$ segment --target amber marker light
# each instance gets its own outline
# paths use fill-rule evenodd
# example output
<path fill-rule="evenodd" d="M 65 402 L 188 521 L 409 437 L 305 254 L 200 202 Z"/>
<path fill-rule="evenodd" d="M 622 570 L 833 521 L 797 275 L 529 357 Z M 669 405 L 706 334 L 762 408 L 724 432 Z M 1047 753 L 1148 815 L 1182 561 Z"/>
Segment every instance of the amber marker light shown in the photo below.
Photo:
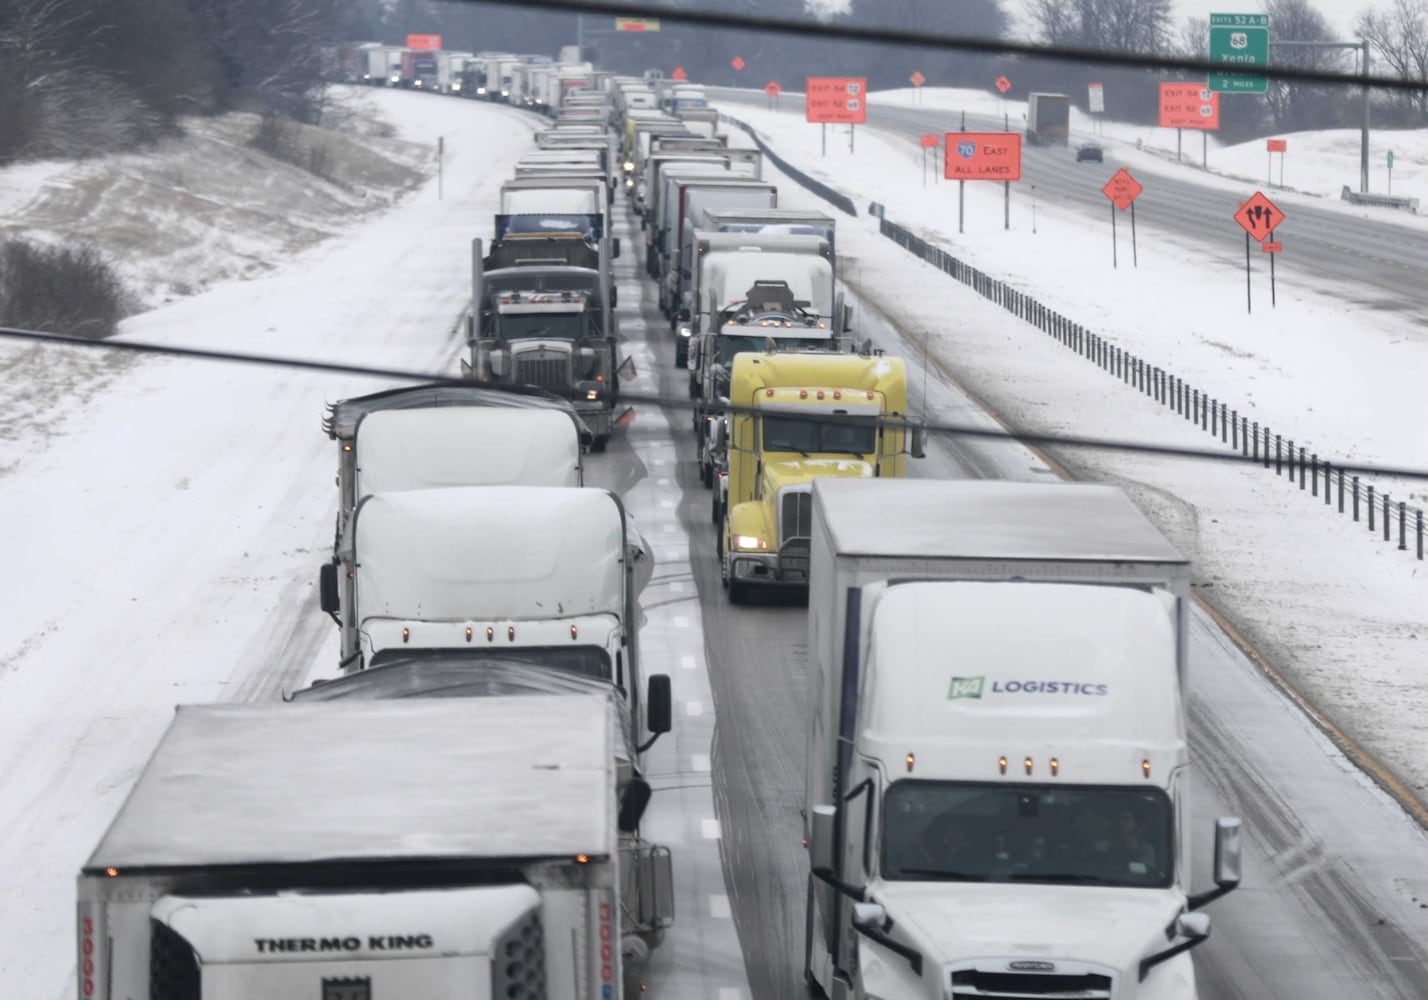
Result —
<path fill-rule="evenodd" d="M 1024 765 L 1026 774 L 1031 776 L 1033 768 L 1033 763 L 1032 758 L 1028 757 L 1024 758 Z"/>
<path fill-rule="evenodd" d="M 1059 759 L 1054 757 L 1050 759 L 1049 765 L 1051 773 L 1053 777 L 1057 776 L 1059 773 Z"/>
<path fill-rule="evenodd" d="M 469 626 L 465 628 L 465 633 L 466 641 L 469 643 L 473 640 L 473 629 Z"/>
<path fill-rule="evenodd" d="M 486 636 L 489 642 L 493 641 L 494 637 L 494 631 L 493 627 L 488 626 L 486 630 Z"/>
<path fill-rule="evenodd" d="M 1151 762 L 1147 759 L 1143 759 L 1141 764 L 1143 775 L 1146 779 L 1149 779 L 1151 774 Z"/>
<path fill-rule="evenodd" d="M 119 874 L 119 869 L 113 867 L 109 867 L 105 869 L 105 874 L 109 877 L 117 877 Z"/>
<path fill-rule="evenodd" d="M 575 857 L 576 862 L 580 864 L 584 864 L 588 863 L 589 859 L 588 855 L 580 854 Z"/>
<path fill-rule="evenodd" d="M 402 636 L 404 644 L 405 643 L 409 642 L 410 634 L 409 628 L 404 627 L 402 631 Z"/>
<path fill-rule="evenodd" d="M 508 626 L 508 641 L 515 642 L 515 630 L 514 626 Z"/>
<path fill-rule="evenodd" d="M 1008 763 L 1008 759 L 1004 756 L 999 757 L 999 770 L 1002 775 L 1006 774 Z"/>
<path fill-rule="evenodd" d="M 578 630 L 576 625 L 572 624 L 570 627 L 571 638 L 573 641 L 577 639 L 578 634 Z"/>
<path fill-rule="evenodd" d="M 915 762 L 915 753 L 908 752 L 905 757 L 907 771 L 910 773 L 914 770 Z"/>

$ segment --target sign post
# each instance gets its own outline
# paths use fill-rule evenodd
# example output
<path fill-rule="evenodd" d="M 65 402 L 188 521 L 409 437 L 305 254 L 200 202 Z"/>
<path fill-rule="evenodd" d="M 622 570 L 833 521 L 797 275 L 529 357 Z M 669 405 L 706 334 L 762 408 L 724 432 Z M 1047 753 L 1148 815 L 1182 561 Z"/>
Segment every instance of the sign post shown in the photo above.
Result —
<path fill-rule="evenodd" d="M 1392 173 L 1394 162 L 1394 154 L 1391 150 L 1387 152 L 1387 160 L 1388 182 L 1387 193 L 1391 196 Z"/>
<path fill-rule="evenodd" d="M 1101 119 L 1105 109 L 1104 100 L 1104 88 L 1102 83 L 1093 82 L 1088 84 L 1088 111 L 1094 116 L 1093 121 L 1095 126 L 1094 130 L 1095 134 L 1102 134 Z"/>
<path fill-rule="evenodd" d="M 1009 182 L 1021 180 L 1022 133 L 1003 132 L 999 133 L 957 132 L 944 135 L 944 175 L 946 179 L 959 181 L 959 233 L 963 232 L 964 220 L 964 194 L 966 181 L 989 180 L 1005 182 L 1009 206 Z"/>
<path fill-rule="evenodd" d="M 926 81 L 925 76 L 919 71 L 914 70 L 909 79 L 915 89 L 914 94 L 914 103 L 918 104 L 922 103 L 922 93 L 921 89 Z"/>
<path fill-rule="evenodd" d="M 1273 231 L 1284 221 L 1284 215 L 1275 204 L 1260 192 L 1256 192 L 1253 196 L 1239 207 L 1232 217 L 1246 232 L 1246 272 L 1247 312 L 1252 312 L 1250 277 L 1250 237 L 1263 244 L 1279 247 L 1279 244 L 1271 243 Z M 1266 252 L 1278 253 L 1274 250 Z"/>
<path fill-rule="evenodd" d="M 806 77 L 806 121 L 823 125 L 822 152 L 826 156 L 826 130 L 828 124 L 848 124 L 850 128 L 850 154 L 854 149 L 853 131 L 856 125 L 866 123 L 866 78 L 844 78 Z"/>
<path fill-rule="evenodd" d="M 770 81 L 764 89 L 769 98 L 771 110 L 777 110 L 778 106 L 778 99 L 781 92 L 781 86 L 775 81 Z"/>
<path fill-rule="evenodd" d="M 936 150 L 940 143 L 939 135 L 935 134 L 922 134 L 920 140 L 923 156 L 923 179 L 924 187 L 926 187 L 928 182 L 929 151 Z"/>
<path fill-rule="evenodd" d="M 1277 152 L 1280 154 L 1280 181 L 1279 186 L 1283 187 L 1283 166 L 1284 154 L 1287 150 L 1287 139 L 1267 139 L 1267 156 L 1268 160 L 1267 171 L 1267 183 L 1273 184 L 1271 175 L 1273 160 L 1273 154 Z"/>
<path fill-rule="evenodd" d="M 1268 65 L 1270 18 L 1268 14 L 1210 14 L 1208 53 L 1210 62 L 1236 69 L 1264 69 Z M 1211 73 L 1207 87 L 1214 92 L 1247 93 L 1267 93 L 1267 78 L 1262 75 L 1252 75 L 1239 72 Z"/>
<path fill-rule="evenodd" d="M 1117 210 L 1124 212 L 1129 207 L 1131 216 L 1133 255 L 1133 264 L 1138 268 L 1138 254 L 1135 223 L 1134 202 L 1143 191 L 1142 185 L 1134 179 L 1127 169 L 1121 167 L 1101 190 L 1111 203 L 1113 246 L 1113 267 L 1118 267 L 1116 240 L 1116 216 Z"/>

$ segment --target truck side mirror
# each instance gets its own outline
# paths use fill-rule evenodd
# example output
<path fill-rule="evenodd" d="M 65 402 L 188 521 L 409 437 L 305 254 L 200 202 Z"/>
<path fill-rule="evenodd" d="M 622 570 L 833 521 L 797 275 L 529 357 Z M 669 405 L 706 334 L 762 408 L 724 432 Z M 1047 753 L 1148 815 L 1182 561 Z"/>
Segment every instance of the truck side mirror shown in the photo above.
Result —
<path fill-rule="evenodd" d="M 320 606 L 322 611 L 331 615 L 336 615 L 340 608 L 338 565 L 332 561 L 321 565 L 319 578 Z"/>
<path fill-rule="evenodd" d="M 1142 960 L 1139 965 L 1139 980 L 1143 982 L 1152 968 L 1194 947 L 1208 939 L 1210 932 L 1210 918 L 1207 914 L 1183 913 L 1176 919 L 1174 930 L 1181 942 Z"/>
<path fill-rule="evenodd" d="M 911 425 L 908 452 L 911 457 L 919 459 L 925 458 L 926 427 L 919 423 Z"/>
<path fill-rule="evenodd" d="M 1191 896 L 1187 902 L 1188 911 L 1194 911 L 1237 888 L 1241 880 L 1242 852 L 1242 823 L 1238 817 L 1221 817 L 1216 822 L 1214 856 L 1214 876 L 1216 888 Z"/>
<path fill-rule="evenodd" d="M 1242 847 L 1241 842 L 1242 824 L 1239 818 L 1221 817 L 1216 822 L 1214 861 L 1215 881 L 1217 886 L 1227 889 L 1237 887 L 1241 880 L 1242 856 Z"/>
<path fill-rule="evenodd" d="M 469 379 L 473 377 L 473 370 L 469 360 L 464 357 L 460 359 L 462 378 Z"/>
<path fill-rule="evenodd" d="M 836 808 L 831 805 L 818 805 L 813 807 L 808 849 L 810 853 L 810 868 L 815 875 L 822 874 L 831 875 L 834 869 L 833 860 L 833 850 L 836 815 Z"/>
<path fill-rule="evenodd" d="M 633 777 L 625 787 L 620 797 L 617 819 L 618 830 L 623 833 L 632 833 L 636 831 L 651 798 L 652 790 L 648 782 L 639 777 Z"/>
<path fill-rule="evenodd" d="M 887 930 L 890 925 L 886 910 L 881 904 L 873 903 L 854 903 L 852 910 L 852 924 L 855 929 L 866 932 L 882 932 Z"/>
<path fill-rule="evenodd" d="M 669 733 L 672 729 L 672 704 L 671 681 L 667 674 L 654 674 L 649 677 L 648 684 L 646 712 L 647 726 L 652 734 Z"/>
<path fill-rule="evenodd" d="M 851 330 L 852 326 L 852 318 L 853 312 L 852 307 L 845 304 L 842 307 L 842 330 L 846 332 Z"/>

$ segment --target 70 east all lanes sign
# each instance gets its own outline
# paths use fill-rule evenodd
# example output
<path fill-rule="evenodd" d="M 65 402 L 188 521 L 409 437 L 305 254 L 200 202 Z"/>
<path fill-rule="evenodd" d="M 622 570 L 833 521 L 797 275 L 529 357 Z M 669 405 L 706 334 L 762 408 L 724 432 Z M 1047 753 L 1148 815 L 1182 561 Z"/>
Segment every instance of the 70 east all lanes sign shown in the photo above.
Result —
<path fill-rule="evenodd" d="M 951 180 L 965 181 L 970 180 L 1016 181 L 1021 179 L 1021 163 L 1022 135 L 1018 132 L 950 132 L 944 136 L 944 178 Z"/>

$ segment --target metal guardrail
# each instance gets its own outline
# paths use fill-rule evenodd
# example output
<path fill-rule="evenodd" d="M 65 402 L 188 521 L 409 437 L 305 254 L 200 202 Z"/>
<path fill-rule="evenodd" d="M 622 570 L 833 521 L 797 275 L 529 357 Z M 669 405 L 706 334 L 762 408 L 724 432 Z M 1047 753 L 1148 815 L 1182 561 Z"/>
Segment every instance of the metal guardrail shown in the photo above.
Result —
<path fill-rule="evenodd" d="M 1412 507 L 1311 453 L 1306 448 L 1260 424 L 1174 374 L 1132 354 L 1012 286 L 980 270 L 886 218 L 885 206 L 872 202 L 867 212 L 879 220 L 880 234 L 1040 330 L 1092 363 L 1195 424 L 1232 450 L 1259 463 L 1314 500 L 1367 524 L 1368 530 L 1390 543 L 1396 531 L 1399 551 L 1408 551 L 1410 537 L 1414 538 L 1417 560 L 1424 560 L 1424 510 Z M 722 113 L 721 118 L 749 134 L 768 159 L 801 186 L 848 214 L 858 215 L 852 199 L 789 164 L 775 153 L 749 125 Z"/>
<path fill-rule="evenodd" d="M 1412 507 L 1322 459 L 1302 446 L 1249 418 L 1181 378 L 1134 355 L 1011 286 L 971 266 L 886 218 L 884 206 L 873 202 L 868 213 L 878 219 L 881 234 L 1047 334 L 1118 379 L 1173 410 L 1243 456 L 1258 462 L 1310 497 L 1351 516 L 1356 523 L 1366 519 L 1369 531 L 1390 543 L 1396 530 L 1399 551 L 1408 551 L 1410 535 L 1415 539 L 1417 559 L 1424 559 L 1424 511 Z"/>
<path fill-rule="evenodd" d="M 1352 203 L 1407 210 L 1417 215 L 1419 208 L 1419 199 L 1416 198 L 1376 194 L 1352 191 L 1350 186 L 1344 185 L 1341 192 L 1341 199 Z"/>

